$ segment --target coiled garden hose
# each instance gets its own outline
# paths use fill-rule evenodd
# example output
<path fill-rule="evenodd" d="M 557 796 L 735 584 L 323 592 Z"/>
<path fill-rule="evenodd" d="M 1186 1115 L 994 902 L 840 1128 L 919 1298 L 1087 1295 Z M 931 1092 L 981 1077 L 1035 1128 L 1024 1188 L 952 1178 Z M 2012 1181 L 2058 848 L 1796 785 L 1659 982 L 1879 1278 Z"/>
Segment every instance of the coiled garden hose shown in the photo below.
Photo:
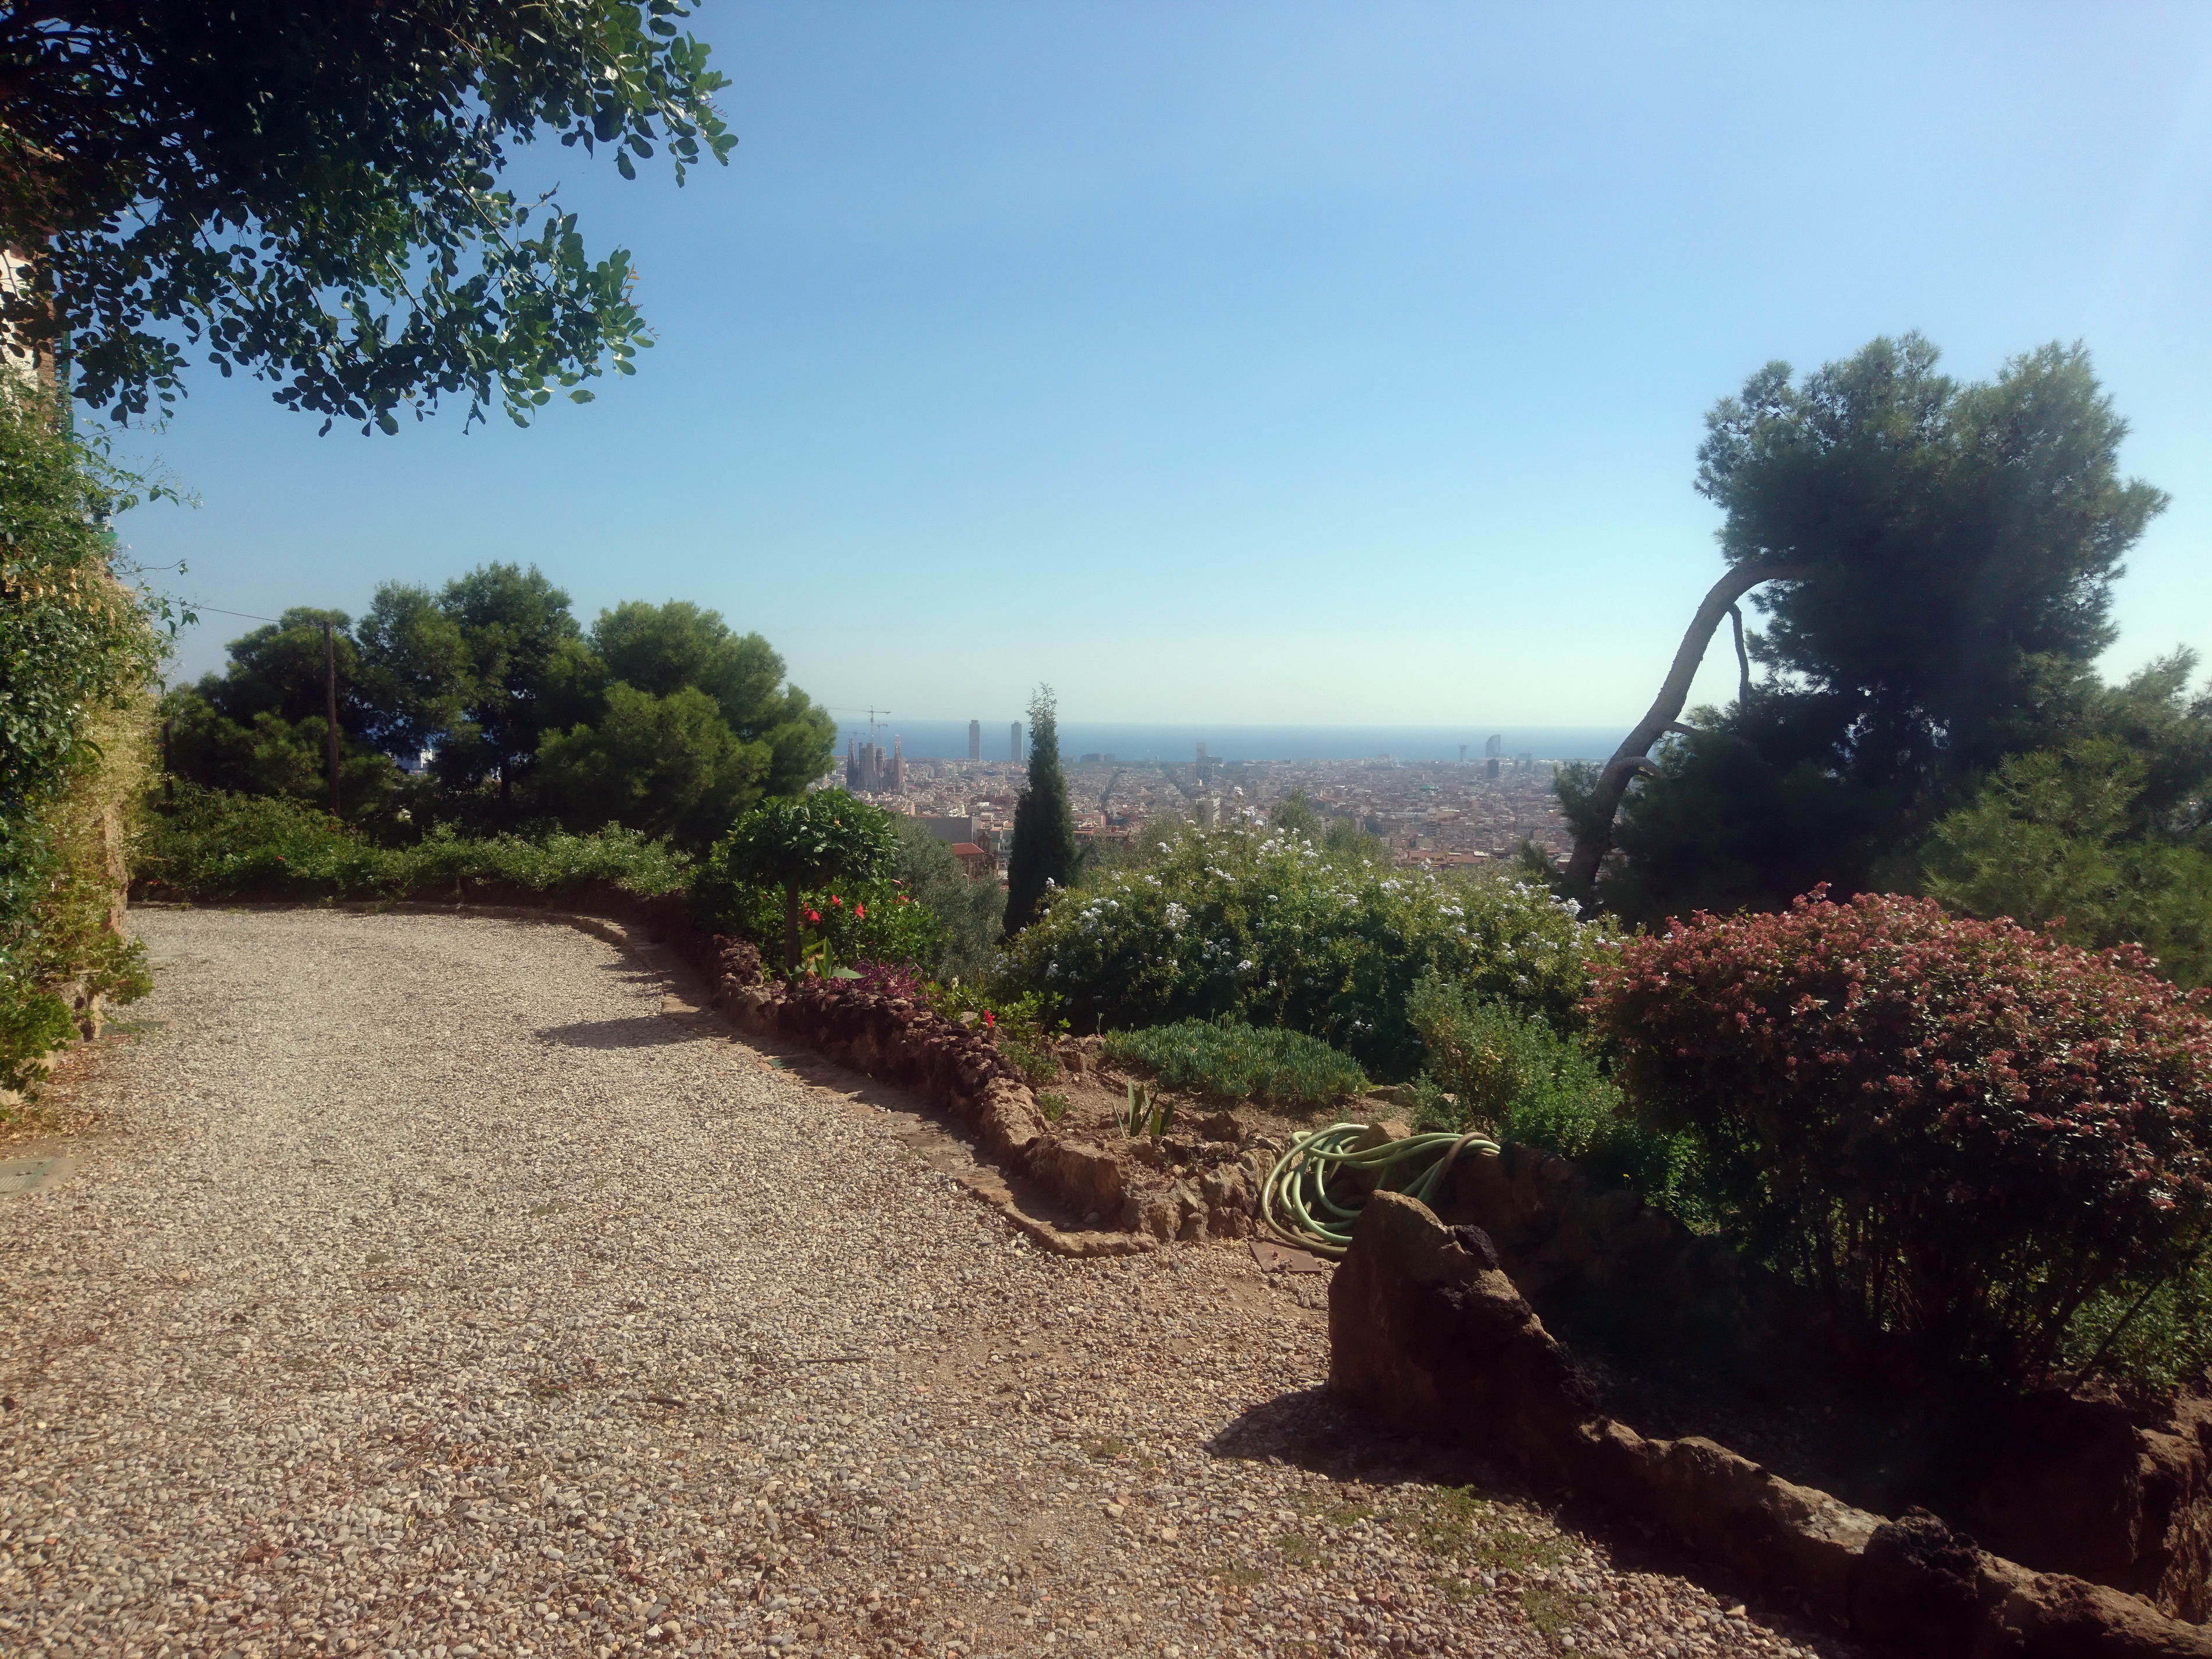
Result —
<path fill-rule="evenodd" d="M 1498 1144 L 1477 1133 L 1431 1132 L 1391 1139 L 1360 1150 L 1356 1145 L 1372 1127 L 1365 1123 L 1345 1121 L 1293 1136 L 1291 1146 L 1273 1166 L 1262 1191 L 1262 1218 L 1268 1226 L 1286 1241 L 1319 1255 L 1340 1258 L 1350 1243 L 1351 1229 L 1369 1190 L 1389 1188 L 1425 1202 L 1463 1150 L 1497 1155 Z M 1360 1174 L 1372 1174 L 1372 1183 L 1358 1182 Z M 1343 1176 L 1333 1194 L 1331 1177 Z"/>

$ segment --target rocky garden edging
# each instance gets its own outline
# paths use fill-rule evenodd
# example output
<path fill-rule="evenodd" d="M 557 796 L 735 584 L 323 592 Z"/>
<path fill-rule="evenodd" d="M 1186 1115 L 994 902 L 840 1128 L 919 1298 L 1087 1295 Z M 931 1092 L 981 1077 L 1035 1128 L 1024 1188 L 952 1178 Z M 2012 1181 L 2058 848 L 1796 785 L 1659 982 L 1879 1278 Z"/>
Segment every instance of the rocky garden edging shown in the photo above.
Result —
<path fill-rule="evenodd" d="M 1887 1519 L 1786 1480 L 1706 1437 L 1650 1438 L 1594 1409 L 1591 1387 L 1566 1347 L 1544 1328 L 1480 1227 L 1445 1225 L 1425 1204 L 1384 1191 L 1366 1203 L 1330 1288 L 1331 1389 L 1396 1427 L 1466 1444 L 1527 1474 L 1649 1524 L 1765 1590 L 1801 1599 L 1846 1623 L 1855 1635 L 1927 1652 L 2051 1659 L 2212 1659 L 2212 1631 L 2166 1616 L 2143 1598 L 2066 1573 L 2038 1572 L 1990 1553 L 1923 1510 Z"/>
<path fill-rule="evenodd" d="M 850 981 L 806 979 L 772 982 L 761 975 L 757 951 L 744 941 L 714 940 L 714 1005 L 741 1028 L 761 1036 L 798 1043 L 869 1077 L 914 1091 L 966 1123 L 1008 1171 L 1024 1176 L 1084 1223 L 1066 1229 L 1015 1214 L 1032 1239 L 1060 1253 L 1080 1256 L 1130 1254 L 1168 1242 L 1248 1237 L 1253 1232 L 1266 1169 L 1258 1154 L 1232 1140 L 1200 1139 L 1172 1147 L 1134 1139 L 1116 1148 L 1089 1136 L 1063 1134 L 1046 1121 L 1033 1091 L 985 1033 L 907 999 L 888 996 Z"/>

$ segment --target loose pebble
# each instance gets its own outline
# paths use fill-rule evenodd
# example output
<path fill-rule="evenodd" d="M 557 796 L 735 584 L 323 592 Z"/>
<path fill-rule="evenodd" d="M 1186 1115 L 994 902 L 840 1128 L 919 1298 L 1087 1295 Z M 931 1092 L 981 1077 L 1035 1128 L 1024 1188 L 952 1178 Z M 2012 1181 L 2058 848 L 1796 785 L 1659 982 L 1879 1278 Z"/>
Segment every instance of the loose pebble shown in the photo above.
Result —
<path fill-rule="evenodd" d="M 1141 1257 L 1079 1262 L 1042 1254 L 914 1150 L 912 1121 L 860 1079 L 830 1088 L 776 1066 L 716 1024 L 661 1012 L 668 985 L 634 957 L 562 926 L 444 916 L 178 909 L 135 913 L 158 983 L 128 1035 L 79 1060 L 68 1086 L 93 1114 L 71 1178 L 0 1206 L 0 1651 L 133 1656 L 337 1654 L 404 1659 L 539 1654 L 921 1655 L 1834 1655 L 1847 1646 L 1673 1572 L 1644 1570 L 1427 1449 L 1370 1433 L 1327 1397 L 1326 1276 L 1264 1273 L 1244 1249 L 1188 1245 Z"/>

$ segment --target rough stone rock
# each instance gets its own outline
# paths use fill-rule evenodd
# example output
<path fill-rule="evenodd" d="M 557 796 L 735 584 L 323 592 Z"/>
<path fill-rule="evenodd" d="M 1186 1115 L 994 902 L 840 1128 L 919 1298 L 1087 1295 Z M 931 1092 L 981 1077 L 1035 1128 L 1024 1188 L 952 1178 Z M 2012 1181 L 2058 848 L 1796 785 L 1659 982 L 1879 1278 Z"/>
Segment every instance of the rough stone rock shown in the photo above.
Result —
<path fill-rule="evenodd" d="M 2212 1659 L 2212 1632 L 2171 1619 L 2142 1599 L 2068 1576 L 2037 1572 L 1991 1555 L 1923 1511 L 1885 1522 L 1814 1489 L 1793 1485 L 1709 1439 L 1651 1440 L 1590 1410 L 1590 1397 L 1570 1357 L 1496 1263 L 1498 1248 L 1481 1228 L 1445 1225 L 1423 1204 L 1384 1190 L 1365 1204 L 1329 1291 L 1332 1389 L 1401 1430 L 1454 1439 L 1602 1502 L 1773 1590 L 1804 1597 L 1868 1636 L 1905 1642 L 1915 1651 L 2039 1659 Z"/>
<path fill-rule="evenodd" d="M 1850 1497 L 1863 1504 L 1936 1507 L 2007 1556 L 2037 1570 L 2071 1574 L 2152 1599 L 2169 1613 L 2198 1621 L 2212 1616 L 2212 1397 L 2187 1392 L 2156 1417 L 2104 1400 L 2055 1391 L 2025 1400 L 2004 1395 L 1981 1378 L 1943 1370 L 1744 1260 L 1717 1239 L 1698 1237 L 1624 1191 L 1593 1193 L 1577 1164 L 1541 1150 L 1513 1145 L 1497 1156 L 1457 1159 L 1429 1196 L 1440 1219 L 1479 1223 L 1496 1243 L 1503 1266 L 1522 1293 L 1547 1315 L 1595 1310 L 1615 1342 L 1656 1354 L 1692 1339 L 1707 1365 L 1766 1389 L 1798 1368 L 1847 1364 L 1869 1379 L 1868 1395 L 1908 1392 L 1923 1402 L 1941 1460 L 1904 1464 Z"/>
<path fill-rule="evenodd" d="M 1198 1127 L 1200 1133 L 1208 1140 L 1241 1146 L 1247 1132 L 1245 1126 L 1231 1110 L 1224 1109 L 1213 1113 L 1202 1121 Z"/>
<path fill-rule="evenodd" d="M 1370 1197 L 1354 1227 L 1352 1246 L 1330 1284 L 1331 1387 L 1398 1427 L 1447 1437 L 1519 1459 L 1541 1454 L 1537 1443 L 1548 1439 L 1561 1454 L 1588 1413 L 1588 1400 L 1565 1349 L 1544 1328 L 1510 1279 L 1484 1261 L 1481 1246 L 1443 1227 L 1424 1206 L 1386 1189 Z"/>
<path fill-rule="evenodd" d="M 1030 1174 L 1079 1211 L 1111 1218 L 1121 1214 L 1125 1194 L 1121 1165 L 1110 1150 L 1090 1139 L 1064 1139 L 1055 1133 L 1046 1133 L 1030 1148 Z"/>

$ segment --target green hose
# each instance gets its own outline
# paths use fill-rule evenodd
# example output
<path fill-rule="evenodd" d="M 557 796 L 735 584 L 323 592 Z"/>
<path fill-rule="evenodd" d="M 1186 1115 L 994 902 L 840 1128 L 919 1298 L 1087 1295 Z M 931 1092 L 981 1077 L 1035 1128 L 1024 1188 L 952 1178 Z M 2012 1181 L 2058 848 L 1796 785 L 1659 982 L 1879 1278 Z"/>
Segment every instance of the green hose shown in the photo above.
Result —
<path fill-rule="evenodd" d="M 1339 1121 L 1324 1128 L 1294 1135 L 1291 1148 L 1273 1164 L 1262 1191 L 1262 1218 L 1276 1234 L 1302 1248 L 1332 1258 L 1344 1255 L 1365 1193 L 1346 1182 L 1343 1204 L 1330 1191 L 1330 1177 L 1339 1171 L 1374 1173 L 1376 1188 L 1389 1188 L 1424 1202 L 1463 1149 L 1496 1155 L 1499 1146 L 1477 1133 L 1426 1132 L 1354 1151 L 1354 1144 L 1370 1131 L 1370 1124 Z M 1421 1167 L 1395 1178 L 1389 1173 L 1399 1165 L 1419 1161 Z"/>

